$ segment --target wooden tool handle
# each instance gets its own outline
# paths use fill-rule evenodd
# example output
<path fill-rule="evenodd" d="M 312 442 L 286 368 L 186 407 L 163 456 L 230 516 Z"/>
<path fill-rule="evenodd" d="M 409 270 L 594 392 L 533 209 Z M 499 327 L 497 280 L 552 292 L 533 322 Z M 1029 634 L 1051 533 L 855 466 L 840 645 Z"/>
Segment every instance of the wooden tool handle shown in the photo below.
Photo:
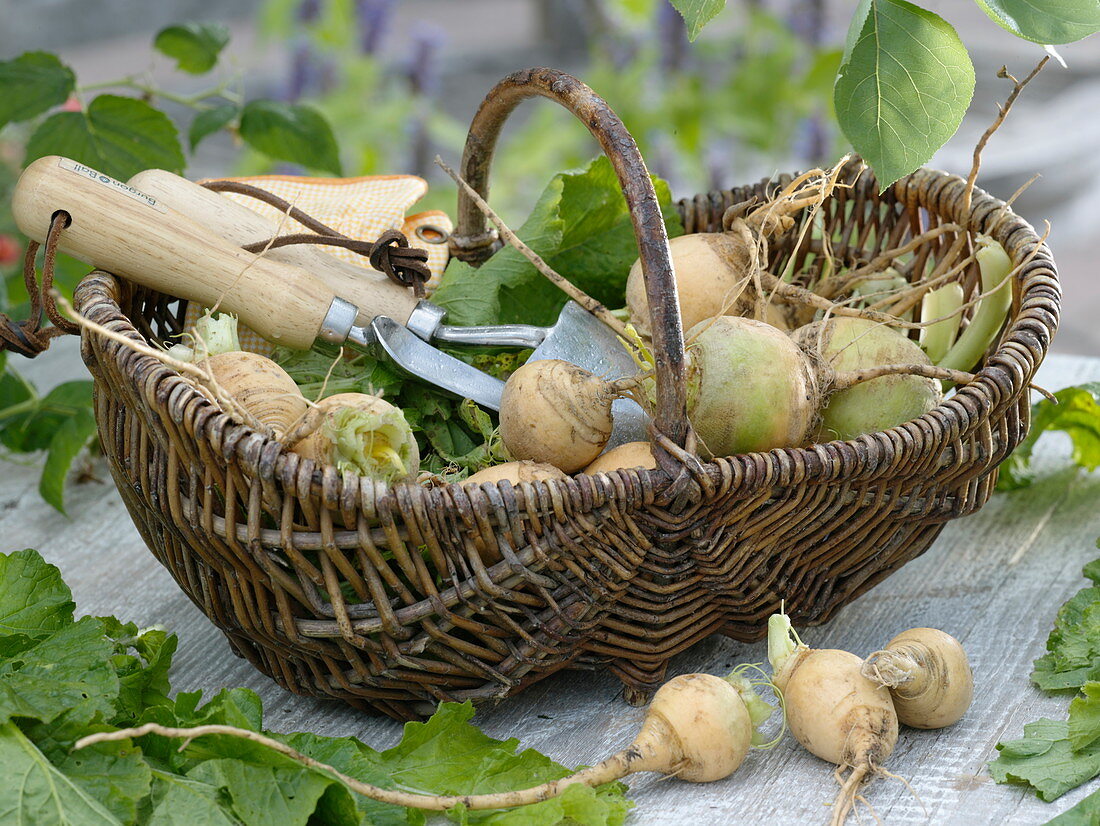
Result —
<path fill-rule="evenodd" d="M 335 294 L 331 289 L 304 269 L 243 251 L 201 225 L 143 193 L 75 161 L 50 155 L 27 166 L 16 186 L 11 207 L 18 227 L 29 237 L 42 242 L 54 214 L 60 210 L 71 215 L 71 224 L 61 233 L 59 249 L 95 267 L 159 291 L 210 306 L 220 303 L 223 310 L 237 314 L 242 322 L 272 342 L 303 349 L 313 345 Z"/>
<path fill-rule="evenodd" d="M 417 300 L 410 289 L 398 285 L 376 270 L 346 262 L 326 252 L 324 247 L 308 245 L 293 245 L 270 249 L 264 257 L 302 267 L 324 282 L 339 296 L 360 308 L 356 323 L 365 326 L 377 315 L 384 315 L 404 324 L 416 306 Z M 154 169 L 144 171 L 131 178 L 128 183 L 174 210 L 215 232 L 233 244 L 240 246 L 266 240 L 279 233 L 279 225 L 232 199 L 165 170 Z M 283 235 L 297 230 L 283 230 Z"/>

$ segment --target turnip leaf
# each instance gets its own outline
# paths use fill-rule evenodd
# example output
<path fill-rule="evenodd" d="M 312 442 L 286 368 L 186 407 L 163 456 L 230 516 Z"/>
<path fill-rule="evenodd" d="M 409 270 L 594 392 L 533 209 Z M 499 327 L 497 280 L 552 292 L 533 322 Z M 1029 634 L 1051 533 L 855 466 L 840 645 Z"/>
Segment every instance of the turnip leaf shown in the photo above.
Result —
<path fill-rule="evenodd" d="M 1100 789 L 1084 798 L 1071 808 L 1047 822 L 1044 826 L 1093 826 L 1100 821 Z"/>
<path fill-rule="evenodd" d="M 557 271 L 608 307 L 624 305 L 626 277 L 638 253 L 627 205 L 610 161 L 601 156 L 580 170 L 558 174 L 549 183 L 526 221 L 515 234 Z M 509 246 L 501 249 L 478 269 L 457 260 L 451 261 L 432 300 L 447 309 L 450 322 L 462 325 L 510 323 L 552 324 L 568 298 L 536 270 L 521 253 Z M 668 184 L 657 178 L 653 180 L 670 238 L 683 233 L 682 226 L 673 206 Z"/>
<path fill-rule="evenodd" d="M 1068 435 L 1072 446 L 1072 461 L 1088 472 L 1100 467 L 1100 381 L 1060 389 L 1055 394 L 1056 402 L 1044 399 L 1032 405 L 1030 430 L 1024 440 L 1000 467 L 999 490 L 1011 490 L 1031 485 L 1030 460 L 1035 444 L 1042 435 L 1049 431 L 1061 431 Z"/>
<path fill-rule="evenodd" d="M 1000 755 L 989 764 L 990 775 L 999 783 L 1009 782 L 1027 785 L 1043 800 L 1048 802 L 1100 774 L 1100 743 L 1078 751 L 1073 750 L 1069 737 L 1068 723 L 1044 718 L 1024 725 L 1024 740 L 996 744 Z M 1042 742 L 1043 748 L 1035 748 L 1035 742 Z M 1025 744 L 1021 750 L 1016 747 L 1021 743 Z"/>
<path fill-rule="evenodd" d="M 180 693 L 170 700 L 167 675 L 177 638 L 160 629 L 141 631 L 114 618 L 84 617 L 74 622 L 71 595 L 56 569 L 31 550 L 0 555 L 0 766 L 19 782 L 0 784 L 0 813 L 24 823 L 108 826 L 138 822 L 155 826 L 206 824 L 273 826 L 363 826 L 423 826 L 424 812 L 380 803 L 355 795 L 329 774 L 308 769 L 260 744 L 224 735 L 190 740 L 181 751 L 179 741 L 151 735 L 73 750 L 74 741 L 90 733 L 149 722 L 185 727 L 215 723 L 261 732 L 264 714 L 259 696 L 246 689 L 225 689 L 203 704 L 201 692 Z M 470 724 L 472 704 L 443 704 L 427 722 L 408 724 L 399 745 L 379 752 L 353 738 L 329 738 L 307 733 L 273 735 L 299 751 L 363 781 L 387 788 L 401 786 L 445 793 L 512 790 L 569 774 L 569 770 L 533 750 L 517 751 L 518 740 L 494 740 Z M 503 826 L 554 826 L 564 821 L 589 826 L 621 826 L 630 807 L 621 784 L 613 783 L 595 790 L 578 783 L 561 797 L 516 810 L 477 812 L 455 809 L 447 814 L 458 823 Z"/>
<path fill-rule="evenodd" d="M 28 636 L 46 636 L 73 622 L 74 605 L 71 594 L 56 567 L 46 565 L 37 551 L 25 550 L 0 556 L 0 638 L 15 634 Z"/>
<path fill-rule="evenodd" d="M 0 762 L 7 777 L 19 782 L 0 782 L 0 809 L 8 822 L 32 824 L 66 824 L 70 826 L 121 826 L 122 822 L 91 794 L 53 765 L 19 728 L 12 721 L 0 726 Z"/>
<path fill-rule="evenodd" d="M 1042 44 L 1064 44 L 1079 40 L 1100 30 L 1100 5 L 1094 0 L 1044 0 L 1040 3 L 1033 0 L 975 0 L 991 19 L 1016 36 Z"/>
<path fill-rule="evenodd" d="M 873 168 L 882 189 L 923 165 L 955 133 L 970 103 L 974 89 L 975 77 L 973 65 L 955 30 L 939 16 L 903 0 L 862 0 L 853 18 L 834 91 L 834 102 L 839 124 L 853 146 Z"/>
<path fill-rule="evenodd" d="M 1100 737 L 1100 682 L 1091 681 L 1082 686 L 1082 693 L 1070 702 L 1068 726 L 1070 743 L 1076 752 L 1088 747 Z"/>

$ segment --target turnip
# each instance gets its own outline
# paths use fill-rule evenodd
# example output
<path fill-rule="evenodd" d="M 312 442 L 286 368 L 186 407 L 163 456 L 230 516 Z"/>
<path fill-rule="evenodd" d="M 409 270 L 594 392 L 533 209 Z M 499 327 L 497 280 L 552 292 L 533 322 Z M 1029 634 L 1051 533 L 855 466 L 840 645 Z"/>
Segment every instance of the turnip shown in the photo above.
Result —
<path fill-rule="evenodd" d="M 220 313 L 215 317 L 208 311 L 195 320 L 193 328 L 186 337 L 192 342 L 192 346 L 177 344 L 167 350 L 171 357 L 185 361 L 199 361 L 208 356 L 241 350 L 236 317 L 229 314 Z"/>
<path fill-rule="evenodd" d="M 814 355 L 824 373 L 821 383 L 828 395 L 822 410 L 816 433 L 817 440 L 850 439 L 865 433 L 880 431 L 911 420 L 933 409 L 942 399 L 940 383 L 935 379 L 917 375 L 885 375 L 839 390 L 836 375 L 878 366 L 910 364 L 931 366 L 930 360 L 917 344 L 895 330 L 868 320 L 851 318 L 834 318 L 804 326 L 791 333 L 794 340 L 805 350 Z"/>
<path fill-rule="evenodd" d="M 275 362 L 263 356 L 246 351 L 220 352 L 201 361 L 198 366 L 209 370 L 214 382 L 244 410 L 260 423 L 270 428 L 275 438 L 280 439 L 306 415 L 308 403 L 291 377 Z"/>
<path fill-rule="evenodd" d="M 687 333 L 688 417 L 706 452 L 715 457 L 804 444 L 809 434 L 817 407 L 817 387 L 812 367 L 805 355 L 786 334 L 766 323 L 746 318 L 723 316 L 697 325 Z"/>
<path fill-rule="evenodd" d="M 720 315 L 743 315 L 752 310 L 753 300 L 747 277 L 755 265 L 755 244 L 750 248 L 728 233 L 697 233 L 671 238 L 669 243 L 683 329 L 688 329 L 705 320 Z M 632 323 L 645 336 L 649 337 L 649 310 L 640 258 L 632 266 L 626 283 L 626 299 Z"/>
<path fill-rule="evenodd" d="M 639 733 L 631 745 L 600 762 L 564 778 L 522 790 L 476 795 L 434 795 L 384 788 L 364 783 L 300 753 L 282 742 L 253 731 L 222 725 L 212 725 L 189 728 L 168 728 L 152 722 L 136 728 L 89 735 L 76 743 L 77 750 L 99 742 L 136 738 L 148 734 L 191 739 L 207 735 L 230 735 L 260 743 L 309 767 L 325 771 L 345 783 L 352 791 L 380 802 L 438 812 L 461 805 L 470 810 L 510 808 L 554 798 L 576 783 L 598 786 L 644 770 L 658 772 L 692 782 L 708 782 L 728 777 L 740 766 L 752 744 L 755 717 L 760 718 L 759 708 L 768 708 L 736 673 L 729 680 L 703 673 L 681 675 L 667 682 L 655 693 Z"/>
<path fill-rule="evenodd" d="M 863 661 L 854 654 L 840 650 L 810 649 L 797 637 L 786 614 L 776 614 L 769 619 L 768 654 L 773 670 L 773 683 L 783 694 L 788 726 L 796 740 L 814 755 L 838 766 L 838 772 L 850 770 L 835 800 L 831 823 L 838 826 L 844 822 L 862 784 L 875 774 L 889 774 L 880 767 L 895 747 L 898 735 L 898 718 L 888 690 L 861 674 Z"/>
<path fill-rule="evenodd" d="M 629 468 L 639 468 L 652 469 L 657 467 L 657 462 L 653 455 L 651 443 L 638 441 L 626 443 L 607 451 L 599 456 L 584 469 L 584 473 L 591 475 L 597 473 Z"/>
<path fill-rule="evenodd" d="M 341 393 L 322 399 L 288 438 L 293 452 L 322 464 L 334 464 L 341 471 L 348 471 L 380 481 L 391 482 L 410 480 L 416 476 L 419 468 L 419 449 L 414 435 L 401 410 L 380 397 L 361 393 Z"/>
<path fill-rule="evenodd" d="M 958 721 L 969 707 L 973 696 L 973 678 L 966 654 L 958 640 L 943 631 L 931 628 L 913 628 L 894 637 L 885 648 L 868 656 L 862 668 L 865 677 L 889 689 L 900 722 L 909 726 L 926 729 L 939 728 L 951 725 Z"/>
<path fill-rule="evenodd" d="M 524 460 L 505 463 L 485 468 L 473 474 L 462 480 L 461 484 L 473 484 L 494 483 L 502 481 L 507 481 L 515 485 L 520 483 L 565 478 L 565 474 L 560 470 L 552 465 Z"/>
<path fill-rule="evenodd" d="M 608 383 L 577 365 L 555 359 L 528 362 L 515 371 L 506 382 L 501 399 L 500 420 L 500 435 L 506 449 L 512 458 L 550 464 L 567 473 L 576 472 L 592 462 L 604 449 L 612 432 L 611 404 L 635 381 L 631 379 Z"/>

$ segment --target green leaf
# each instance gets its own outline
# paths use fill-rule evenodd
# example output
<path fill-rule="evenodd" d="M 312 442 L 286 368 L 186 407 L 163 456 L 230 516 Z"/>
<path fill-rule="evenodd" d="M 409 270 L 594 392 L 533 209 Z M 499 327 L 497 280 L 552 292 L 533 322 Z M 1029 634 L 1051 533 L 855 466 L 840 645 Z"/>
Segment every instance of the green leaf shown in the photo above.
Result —
<path fill-rule="evenodd" d="M 0 439 L 10 449 L 20 452 L 30 452 L 47 449 L 58 430 L 65 421 L 82 412 L 90 412 L 92 405 L 92 381 L 78 380 L 60 384 L 20 414 L 3 423 L 4 410 L 0 407 Z M 0 397 L 4 396 L 4 381 L 0 378 Z M 33 395 L 33 389 L 26 384 L 23 391 Z M 13 407 L 6 408 L 10 412 L 17 408 Z"/>
<path fill-rule="evenodd" d="M 1042 44 L 1064 44 L 1079 40 L 1100 30 L 1100 5 L 1093 0 L 1044 0 L 1040 3 L 1035 0 L 976 0 L 977 4 L 999 25 L 1016 36 Z"/>
<path fill-rule="evenodd" d="M 1100 821 L 1100 789 L 1084 798 L 1071 808 L 1047 822 L 1044 826 L 1096 826 Z"/>
<path fill-rule="evenodd" d="M 154 771 L 153 791 L 150 800 L 152 810 L 146 826 L 194 826 L 198 824 L 205 826 L 240 826 L 240 821 L 230 812 L 228 799 L 216 787 L 168 772 Z"/>
<path fill-rule="evenodd" d="M 72 464 L 81 451 L 92 441 L 96 434 L 96 421 L 91 409 L 80 409 L 74 415 L 63 422 L 51 440 L 39 484 L 39 491 L 42 498 L 60 512 L 66 513 L 64 506 L 64 492 L 65 482 Z"/>
<path fill-rule="evenodd" d="M 116 619 L 85 617 L 73 623 L 70 594 L 55 570 L 32 551 L 0 555 L 0 767 L 17 782 L 0 783 L 0 820 L 62 826 L 140 823 L 155 826 L 308 826 L 321 823 L 331 826 L 424 826 L 424 812 L 383 804 L 355 795 L 326 773 L 308 769 L 259 744 L 224 735 L 196 738 L 181 751 L 179 740 L 152 735 L 73 750 L 77 738 L 126 725 L 154 722 L 181 727 L 220 723 L 259 732 L 263 721 L 259 696 L 246 689 L 224 690 L 202 705 L 201 692 L 181 693 L 169 701 L 167 673 L 177 639 L 161 629 L 141 629 Z M 517 740 L 496 741 L 469 724 L 474 709 L 468 704 L 444 704 L 428 722 L 408 725 L 397 747 L 380 753 L 352 738 L 332 739 L 306 733 L 273 736 L 351 776 L 387 788 L 414 788 L 448 794 L 477 793 L 518 789 L 567 775 L 570 771 L 532 750 L 517 752 Z M 594 790 L 579 784 L 559 798 L 513 811 L 467 812 L 458 808 L 448 815 L 458 823 L 545 826 L 568 822 L 585 826 L 620 826 L 630 807 L 620 783 Z M 474 430 L 486 430 L 491 423 L 463 410 L 457 417 Z"/>
<path fill-rule="evenodd" d="M 280 761 L 283 765 L 251 765 L 235 759 L 207 760 L 188 772 L 188 777 L 226 792 L 231 801 L 231 811 L 246 826 L 304 826 L 313 814 L 322 795 L 332 786 L 337 786 L 350 801 L 350 793 L 334 779 L 315 771 L 305 770 L 299 765 L 273 753 L 273 761 Z M 352 818 L 336 822 L 326 820 L 326 826 L 357 826 L 360 819 L 353 804 L 342 810 Z"/>
<path fill-rule="evenodd" d="M 464 326 L 516 322 L 515 309 L 523 304 L 523 297 L 508 302 L 512 316 L 502 308 L 502 294 L 507 298 L 512 294 L 526 295 L 528 305 L 524 314 L 530 323 L 549 325 L 555 318 L 561 293 L 540 275 L 521 253 L 510 246 L 504 246 L 478 269 L 457 259 L 450 262 L 433 297 L 433 302 L 447 309 L 450 323 Z M 560 213 L 560 205 L 564 184 L 563 175 L 557 175 L 550 183 L 540 197 L 527 220 L 515 233 L 530 248 L 545 259 L 560 245 L 564 229 Z"/>
<path fill-rule="evenodd" d="M 9 61 L 0 61 L 0 129 L 9 122 L 28 120 L 66 101 L 75 88 L 75 76 L 71 69 L 63 64 L 55 55 L 44 52 L 29 52 Z"/>
<path fill-rule="evenodd" d="M 0 784 L 0 813 L 6 823 L 34 824 L 34 826 L 121 826 L 121 822 L 86 790 L 50 763 L 38 749 L 14 723 L 8 722 L 0 726 L 0 764 L 4 769 L 6 781 Z"/>
<path fill-rule="evenodd" d="M 997 489 L 1011 490 L 1031 485 L 1030 461 L 1036 443 L 1043 434 L 1049 431 L 1063 431 L 1069 436 L 1072 446 L 1072 461 L 1089 472 L 1100 466 L 1100 381 L 1065 388 L 1055 393 L 1056 403 L 1046 399 L 1033 404 L 1031 414 L 1032 421 L 1027 437 L 1001 465 Z"/>
<path fill-rule="evenodd" d="M 138 813 L 138 803 L 149 794 L 152 774 L 140 751 L 129 740 L 101 743 L 76 751 L 47 755 L 61 773 L 103 805 L 117 818 L 126 823 L 134 823 Z"/>
<path fill-rule="evenodd" d="M 139 630 L 131 623 L 123 624 L 113 617 L 100 618 L 104 624 L 105 632 L 117 649 L 111 660 L 119 679 L 119 693 L 114 716 L 109 722 L 120 727 L 133 725 L 147 707 L 168 706 L 174 703 L 169 699 L 170 687 L 168 674 L 178 643 L 177 636 L 157 628 Z"/>
<path fill-rule="evenodd" d="M 705 25 L 725 8 L 726 0 L 671 0 L 671 4 L 683 17 L 687 25 L 689 39 L 694 41 Z"/>
<path fill-rule="evenodd" d="M 1074 698 L 1070 704 L 1068 726 L 1069 738 L 1072 747 L 1076 752 L 1086 748 L 1100 737 L 1100 682 L 1090 680 L 1082 688 L 1082 695 Z"/>
<path fill-rule="evenodd" d="M 376 765 L 400 785 L 448 795 L 482 794 L 517 789 L 566 776 L 571 771 L 534 750 L 516 751 L 519 742 L 515 739 L 500 741 L 489 737 L 468 723 L 474 712 L 472 704 L 442 703 L 436 713 L 425 723 L 407 723 L 400 744 L 376 755 Z M 579 784 L 567 802 L 569 814 L 565 815 L 562 800 L 550 800 L 513 810 L 498 811 L 454 812 L 454 819 L 461 823 L 485 823 L 536 826 L 560 823 L 564 816 L 577 817 L 579 822 L 599 826 L 623 823 L 631 804 L 623 795 L 624 786 L 613 782 L 596 790 Z"/>
<path fill-rule="evenodd" d="M 43 156 L 55 154 L 71 158 L 118 179 L 125 180 L 147 168 L 161 168 L 180 173 L 185 165 L 176 127 L 166 115 L 140 99 L 111 95 L 99 95 L 83 112 L 60 112 L 49 117 L 40 125 L 28 142 L 24 166 Z"/>
<path fill-rule="evenodd" d="M 625 285 L 628 272 L 638 253 L 627 207 L 611 163 L 601 155 L 582 170 L 558 174 L 549 183 L 517 235 L 557 271 L 607 306 L 621 306 L 625 301 Z M 509 246 L 502 248 L 478 269 L 456 260 L 449 265 L 432 300 L 448 310 L 450 322 L 461 325 L 512 323 L 552 324 L 555 320 L 567 297 L 540 274 L 521 253 Z M 683 233 L 666 182 L 653 179 L 670 238 Z"/>
<path fill-rule="evenodd" d="M 216 64 L 220 54 L 229 41 L 230 35 L 228 28 L 222 24 L 212 23 L 189 23 L 173 25 L 163 29 L 155 36 L 154 47 L 164 54 L 177 60 L 177 69 L 193 74 L 203 74 L 211 70 Z"/>
<path fill-rule="evenodd" d="M 119 686 L 118 678 L 109 660 L 114 646 L 104 637 L 102 624 L 97 618 L 83 617 L 78 621 L 66 626 L 14 656 L 0 660 L 0 722 L 16 717 L 49 722 L 65 714 L 70 723 L 90 722 L 97 714 L 105 718 L 111 714 Z"/>
<path fill-rule="evenodd" d="M 374 758 L 375 752 L 353 738 L 331 738 L 304 732 L 273 736 L 305 755 L 331 766 L 349 776 L 380 787 L 390 789 L 396 786 L 394 779 L 378 767 Z M 411 812 L 403 807 L 382 803 L 352 792 L 353 804 L 369 826 L 409 826 Z M 331 803 L 322 797 L 321 806 L 328 807 Z M 422 817 L 415 822 L 423 822 Z"/>
<path fill-rule="evenodd" d="M 1037 749 L 1030 745 L 1023 749 L 1024 753 L 1017 754 L 1019 741 L 998 744 L 999 756 L 989 764 L 990 775 L 999 783 L 1011 782 L 1028 785 L 1043 800 L 1049 802 L 1100 774 L 1100 743 L 1075 752 L 1070 744 L 1068 723 L 1044 718 L 1024 726 L 1025 740 L 1038 740 L 1049 744 L 1049 748 Z"/>
<path fill-rule="evenodd" d="M 341 175 L 341 166 L 337 144 L 330 125 L 322 114 L 310 106 L 265 100 L 257 100 L 246 104 L 241 115 L 240 124 L 240 136 L 254 148 L 274 158 Z"/>
<path fill-rule="evenodd" d="M 239 108 L 232 104 L 224 104 L 199 112 L 192 122 L 189 132 L 189 141 L 191 152 L 195 150 L 202 140 L 225 127 L 238 116 Z"/>
<path fill-rule="evenodd" d="M 839 124 L 853 146 L 873 168 L 882 189 L 921 166 L 955 133 L 970 103 L 975 85 L 974 67 L 955 30 L 939 16 L 903 0 L 862 0 L 853 19 L 834 91 L 834 102 Z"/>
<path fill-rule="evenodd" d="M 1063 605 L 1059 611 L 1046 645 L 1049 653 L 1035 662 L 1036 668 L 1032 675 L 1033 682 L 1046 690 L 1057 690 L 1080 687 L 1090 679 L 1091 671 L 1100 668 L 1100 587 L 1093 586 L 1081 590 Z"/>
<path fill-rule="evenodd" d="M 8 554 L 0 554 L 0 637 L 13 634 L 25 635 L 32 638 L 48 636 L 73 622 L 74 605 L 71 593 L 61 577 L 59 569 L 45 562 L 37 551 L 29 549 Z"/>

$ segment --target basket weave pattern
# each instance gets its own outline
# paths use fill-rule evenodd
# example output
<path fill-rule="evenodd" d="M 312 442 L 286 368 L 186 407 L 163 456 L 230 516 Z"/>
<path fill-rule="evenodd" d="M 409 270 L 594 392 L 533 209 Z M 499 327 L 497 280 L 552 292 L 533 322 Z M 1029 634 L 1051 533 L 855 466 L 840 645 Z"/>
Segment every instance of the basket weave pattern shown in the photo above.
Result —
<path fill-rule="evenodd" d="M 670 657 L 716 631 L 744 641 L 759 639 L 782 598 L 796 625 L 818 622 L 928 548 L 947 520 L 976 511 L 989 499 L 997 465 L 1027 434 L 1027 388 L 1057 325 L 1059 290 L 1051 257 L 1044 245 L 1017 276 L 1012 323 L 974 382 L 916 421 L 856 440 L 718 459 L 672 477 L 663 471 L 632 470 L 511 486 L 386 487 L 301 458 L 228 417 L 163 363 L 85 332 L 81 352 L 95 379 L 96 412 L 103 447 L 122 497 L 145 542 L 192 600 L 227 636 L 235 652 L 293 692 L 335 697 L 403 719 L 422 714 L 440 700 L 502 698 L 559 669 L 609 667 L 637 700 L 656 686 Z M 865 174 L 825 204 L 826 226 L 843 234 L 834 254 L 843 259 L 847 247 L 883 251 L 944 220 L 985 232 L 1004 204 L 977 190 L 969 214 L 961 215 L 961 179 L 922 169 L 879 196 L 874 179 Z M 181 330 L 185 303 L 94 272 L 77 288 L 76 306 L 85 317 L 130 337 L 162 341 Z M 766 190 L 762 184 L 697 197 L 679 204 L 687 232 L 718 229 L 724 208 Z M 992 232 L 1018 264 L 1040 243 L 1032 228 L 1009 211 Z M 778 249 L 772 267 L 805 264 L 807 252 Z"/>

